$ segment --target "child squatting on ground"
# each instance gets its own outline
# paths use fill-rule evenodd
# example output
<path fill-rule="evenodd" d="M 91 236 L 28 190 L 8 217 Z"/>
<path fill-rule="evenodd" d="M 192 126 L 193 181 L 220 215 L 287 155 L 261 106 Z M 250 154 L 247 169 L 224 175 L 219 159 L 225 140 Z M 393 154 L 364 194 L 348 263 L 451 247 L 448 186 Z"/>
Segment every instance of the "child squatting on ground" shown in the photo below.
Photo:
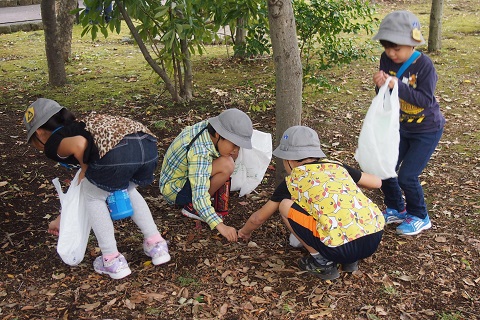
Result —
<path fill-rule="evenodd" d="M 385 221 L 382 214 L 376 205 L 362 193 L 358 186 L 369 188 L 379 188 L 382 182 L 378 177 L 360 171 L 335 161 L 328 160 L 321 149 L 318 135 L 313 129 L 303 126 L 294 126 L 285 131 L 278 147 L 274 150 L 273 155 L 282 160 L 288 176 L 276 189 L 268 202 L 261 208 L 252 214 L 245 224 L 238 232 L 238 236 L 245 240 L 249 239 L 253 231 L 259 227 L 278 210 L 286 226 L 311 254 L 299 260 L 299 267 L 322 279 L 329 280 L 340 277 L 336 264 L 342 264 L 343 272 L 352 272 L 358 270 L 358 260 L 371 256 L 376 250 L 382 238 Z"/>
<path fill-rule="evenodd" d="M 397 165 L 398 177 L 384 180 L 382 186 L 386 208 L 383 212 L 387 224 L 400 223 L 396 230 L 398 234 L 407 235 L 415 235 L 431 227 L 423 190 L 418 177 L 426 166 L 442 135 L 445 121 L 434 94 L 438 78 L 433 64 L 429 57 L 422 53 L 405 71 L 399 80 L 396 75 L 402 65 L 416 52 L 414 47 L 426 43 L 420 31 L 420 23 L 416 16 L 407 11 L 396 11 L 387 15 L 382 21 L 378 32 L 373 39 L 379 40 L 385 50 L 382 54 L 380 60 L 380 70 L 374 74 L 373 80 L 377 88 L 382 86 L 390 75 L 398 85 L 398 91 L 400 102 L 400 136 L 399 155 Z M 389 87 L 393 88 L 394 82 L 390 81 Z M 405 197 L 405 203 L 402 195 L 402 190 Z"/>
<path fill-rule="evenodd" d="M 248 115 L 236 108 L 223 111 L 220 115 L 187 127 L 177 136 L 167 150 L 163 162 L 159 182 L 160 190 L 167 202 L 181 206 L 183 215 L 206 222 L 212 230 L 216 228 L 228 241 L 237 241 L 237 232 L 235 228 L 226 225 L 211 203 L 211 196 L 230 179 L 235 167 L 234 159 L 238 155 L 239 148 L 252 149 L 251 139 L 253 132 L 252 123 Z"/>
<path fill-rule="evenodd" d="M 150 209 L 144 199 L 136 189 L 137 185 L 146 186 L 154 180 L 154 173 L 158 160 L 158 153 L 155 136 L 142 124 L 124 117 L 103 115 L 92 113 L 81 122 L 76 120 L 73 114 L 53 100 L 40 98 L 28 107 L 23 118 L 27 131 L 27 142 L 45 154 L 48 158 L 61 163 L 81 166 L 81 190 L 84 195 L 87 214 L 102 253 L 93 263 L 94 270 L 101 274 L 107 274 L 114 279 L 120 279 L 129 275 L 131 271 L 125 258 L 118 251 L 114 234 L 114 227 L 106 201 L 108 195 L 113 191 L 127 189 L 133 210 L 132 219 L 140 229 L 144 237 L 143 249 L 146 255 L 152 258 L 152 263 L 156 265 L 168 262 L 170 258 L 166 241 L 162 238 L 152 217 Z M 58 236 L 60 223 L 60 216 L 49 224 L 49 232 Z"/>

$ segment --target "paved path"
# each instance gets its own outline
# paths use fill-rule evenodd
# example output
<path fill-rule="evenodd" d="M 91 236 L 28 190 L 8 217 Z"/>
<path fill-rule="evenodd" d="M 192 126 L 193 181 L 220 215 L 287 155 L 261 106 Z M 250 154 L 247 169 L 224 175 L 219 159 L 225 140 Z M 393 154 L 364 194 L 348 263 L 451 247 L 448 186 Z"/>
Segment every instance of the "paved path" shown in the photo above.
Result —
<path fill-rule="evenodd" d="M 35 5 L 22 6 L 10 7 L 4 7 L 0 8 L 0 25 L 18 24 L 25 23 L 41 22 L 41 17 L 40 4 Z M 83 0 L 79 0 L 79 7 L 84 8 Z"/>
<path fill-rule="evenodd" d="M 0 25 L 11 24 L 23 23 L 40 22 L 41 20 L 40 5 L 30 5 L 28 6 L 4 7 L 0 8 Z"/>

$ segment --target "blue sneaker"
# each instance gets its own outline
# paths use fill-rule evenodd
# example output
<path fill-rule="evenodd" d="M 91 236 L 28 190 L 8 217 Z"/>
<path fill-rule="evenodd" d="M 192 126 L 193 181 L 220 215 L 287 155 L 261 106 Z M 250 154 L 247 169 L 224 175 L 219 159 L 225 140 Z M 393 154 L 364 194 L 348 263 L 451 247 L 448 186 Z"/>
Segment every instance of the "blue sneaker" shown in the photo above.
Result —
<path fill-rule="evenodd" d="M 417 217 L 412 215 L 407 215 L 407 216 L 404 222 L 403 222 L 398 226 L 396 230 L 397 234 L 404 235 L 415 235 L 419 233 L 424 230 L 431 228 L 431 222 L 428 215 L 423 219 Z"/>
<path fill-rule="evenodd" d="M 405 208 L 403 211 L 399 212 L 394 209 L 388 208 L 383 211 L 382 212 L 384 216 L 386 225 L 387 224 L 396 223 L 401 223 L 405 220 L 407 212 Z"/>

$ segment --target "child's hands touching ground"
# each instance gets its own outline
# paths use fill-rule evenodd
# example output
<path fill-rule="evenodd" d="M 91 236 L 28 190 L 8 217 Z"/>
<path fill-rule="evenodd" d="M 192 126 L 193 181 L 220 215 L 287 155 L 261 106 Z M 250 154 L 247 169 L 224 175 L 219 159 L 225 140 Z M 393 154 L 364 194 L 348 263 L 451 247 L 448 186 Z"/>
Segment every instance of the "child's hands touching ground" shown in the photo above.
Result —
<path fill-rule="evenodd" d="M 235 228 L 231 227 L 228 226 L 223 223 L 221 223 L 217 225 L 216 228 L 227 240 L 231 242 L 235 242 L 238 241 L 237 232 Z"/>

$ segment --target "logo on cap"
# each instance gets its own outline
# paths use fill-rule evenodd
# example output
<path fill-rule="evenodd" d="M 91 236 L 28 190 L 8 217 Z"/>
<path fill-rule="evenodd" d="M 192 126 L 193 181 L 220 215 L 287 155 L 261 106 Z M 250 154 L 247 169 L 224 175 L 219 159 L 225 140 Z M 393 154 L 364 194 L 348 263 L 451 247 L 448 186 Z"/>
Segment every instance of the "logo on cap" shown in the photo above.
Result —
<path fill-rule="evenodd" d="M 415 28 L 412 31 L 412 37 L 415 41 L 420 42 L 422 41 L 421 33 L 419 29 Z"/>
<path fill-rule="evenodd" d="M 33 107 L 29 107 L 26 111 L 25 113 L 25 117 L 26 123 L 30 123 L 33 120 L 34 116 L 34 109 Z"/>
<path fill-rule="evenodd" d="M 283 139 L 287 140 L 289 136 L 286 134 L 283 136 Z"/>

